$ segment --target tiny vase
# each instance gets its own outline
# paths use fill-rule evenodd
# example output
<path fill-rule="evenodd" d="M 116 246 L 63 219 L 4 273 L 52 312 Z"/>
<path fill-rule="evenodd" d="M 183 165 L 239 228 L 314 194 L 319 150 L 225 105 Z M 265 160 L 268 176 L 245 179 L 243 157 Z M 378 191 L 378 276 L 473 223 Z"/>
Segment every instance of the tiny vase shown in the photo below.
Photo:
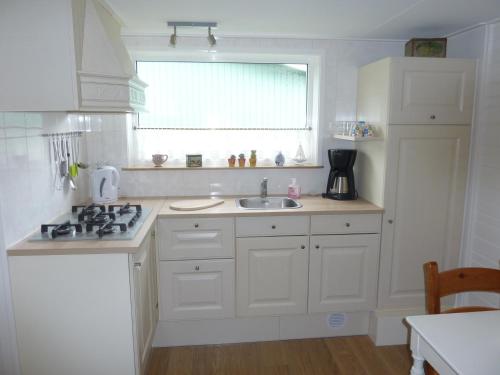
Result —
<path fill-rule="evenodd" d="M 250 158 L 249 161 L 250 167 L 256 167 L 257 159 L 255 158 Z"/>
<path fill-rule="evenodd" d="M 228 166 L 231 167 L 235 167 L 235 165 L 236 159 L 228 159 Z"/>
<path fill-rule="evenodd" d="M 246 159 L 238 159 L 238 163 L 240 168 L 245 167 L 245 165 Z"/>

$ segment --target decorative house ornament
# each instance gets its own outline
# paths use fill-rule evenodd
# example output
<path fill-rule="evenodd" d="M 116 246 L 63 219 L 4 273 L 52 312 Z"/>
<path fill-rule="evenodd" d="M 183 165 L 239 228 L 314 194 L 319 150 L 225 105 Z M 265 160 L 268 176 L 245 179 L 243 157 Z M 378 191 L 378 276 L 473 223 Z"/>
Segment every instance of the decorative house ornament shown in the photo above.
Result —
<path fill-rule="evenodd" d="M 283 167 L 285 162 L 285 158 L 281 151 L 276 155 L 275 159 L 275 163 L 277 167 Z"/>
<path fill-rule="evenodd" d="M 405 56 L 410 57 L 446 57 L 447 38 L 414 38 L 405 43 Z"/>

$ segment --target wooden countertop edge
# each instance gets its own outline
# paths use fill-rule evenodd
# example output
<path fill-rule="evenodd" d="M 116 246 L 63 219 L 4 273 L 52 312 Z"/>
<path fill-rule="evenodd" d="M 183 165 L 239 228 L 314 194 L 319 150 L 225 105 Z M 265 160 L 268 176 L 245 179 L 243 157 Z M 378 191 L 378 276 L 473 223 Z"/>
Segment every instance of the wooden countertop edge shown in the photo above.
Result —
<path fill-rule="evenodd" d="M 354 204 L 360 207 L 344 208 L 330 207 L 336 204 L 340 205 L 351 204 L 345 201 L 324 201 L 329 207 L 306 207 L 312 202 L 316 202 L 324 198 L 307 196 L 300 199 L 306 206 L 298 209 L 282 210 L 243 210 L 236 207 L 235 202 L 236 197 L 221 197 L 227 201 L 221 205 L 201 210 L 191 211 L 178 211 L 172 210 L 168 207 L 169 203 L 176 200 L 191 199 L 196 199 L 196 197 L 160 198 L 149 197 L 139 198 L 120 198 L 120 201 L 132 201 L 150 202 L 151 212 L 133 240 L 121 241 L 57 241 L 52 242 L 44 241 L 30 242 L 25 238 L 7 249 L 7 256 L 31 256 L 54 255 L 111 254 L 135 253 L 140 247 L 156 218 L 168 218 L 219 217 L 240 217 L 306 215 L 351 214 L 380 214 L 384 212 L 382 208 L 362 199 L 358 199 Z"/>

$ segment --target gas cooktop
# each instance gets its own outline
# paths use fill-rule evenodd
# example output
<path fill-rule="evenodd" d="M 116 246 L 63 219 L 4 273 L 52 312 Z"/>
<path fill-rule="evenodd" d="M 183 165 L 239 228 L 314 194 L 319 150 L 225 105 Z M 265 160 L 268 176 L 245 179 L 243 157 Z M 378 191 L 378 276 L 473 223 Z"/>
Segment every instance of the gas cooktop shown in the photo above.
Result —
<path fill-rule="evenodd" d="M 144 208 L 140 205 L 132 205 L 128 203 L 123 205 L 103 205 L 93 204 L 86 206 L 73 206 L 71 213 L 66 214 L 59 217 L 51 224 L 42 224 L 39 232 L 28 239 L 30 241 L 41 241 L 45 240 L 66 241 L 91 240 L 129 240 L 133 239 L 151 211 L 149 208 Z"/>

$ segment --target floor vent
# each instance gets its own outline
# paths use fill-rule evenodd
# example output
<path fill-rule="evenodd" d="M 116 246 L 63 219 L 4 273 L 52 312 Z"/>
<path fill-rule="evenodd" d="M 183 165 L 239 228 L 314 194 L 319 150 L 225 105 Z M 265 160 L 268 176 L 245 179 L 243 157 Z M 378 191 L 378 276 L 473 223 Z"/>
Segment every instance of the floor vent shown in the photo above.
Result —
<path fill-rule="evenodd" d="M 344 313 L 335 313 L 328 315 L 327 320 L 329 327 L 335 329 L 339 329 L 344 327 L 346 322 L 346 314 Z"/>

